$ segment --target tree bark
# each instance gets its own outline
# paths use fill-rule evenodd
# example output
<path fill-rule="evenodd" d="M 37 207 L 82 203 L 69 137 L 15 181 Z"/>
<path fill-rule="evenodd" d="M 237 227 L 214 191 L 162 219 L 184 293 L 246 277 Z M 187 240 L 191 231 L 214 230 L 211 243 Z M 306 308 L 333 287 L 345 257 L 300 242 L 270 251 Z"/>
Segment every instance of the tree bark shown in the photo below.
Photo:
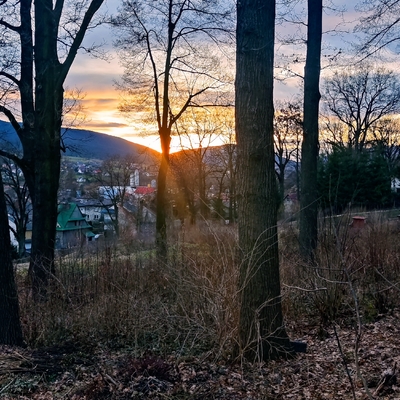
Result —
<path fill-rule="evenodd" d="M 306 57 L 304 85 L 303 140 L 302 145 L 301 168 L 300 217 L 300 231 L 299 236 L 300 252 L 306 261 L 312 261 L 317 244 L 318 232 L 318 196 L 317 177 L 319 145 L 319 105 L 320 97 L 319 85 L 321 65 L 320 66 L 322 33 L 322 16 L 323 0 L 308 0 L 307 56 Z"/>
<path fill-rule="evenodd" d="M 238 155 L 238 201 L 239 255 L 240 269 L 239 288 L 241 296 L 239 327 L 239 339 L 240 349 L 245 356 L 252 361 L 269 359 L 288 354 L 290 350 L 290 343 L 284 328 L 281 304 L 277 228 L 277 205 L 278 195 L 274 165 L 273 120 L 274 116 L 273 101 L 273 75 L 275 0 L 243 0 L 237 3 L 236 106 L 236 128 Z"/>
<path fill-rule="evenodd" d="M 14 272 L 11 255 L 11 248 L 7 210 L 5 200 L 3 183 L 1 173 L 0 176 L 0 322 L 0 344 L 13 345 L 19 346 L 23 345 L 23 338 L 19 315 L 18 295 L 15 281 Z"/>
<path fill-rule="evenodd" d="M 24 151 L 34 160 L 33 168 L 29 170 L 31 177 L 27 180 L 32 198 L 33 213 L 32 230 L 32 255 L 29 269 L 34 299 L 39 300 L 45 299 L 48 282 L 54 271 L 54 253 L 57 216 L 57 197 L 60 169 L 60 139 L 62 119 L 63 91 L 62 85 L 58 84 L 60 69 L 57 52 L 57 31 L 58 27 L 55 19 L 51 0 L 35 1 L 34 10 L 36 16 L 40 15 L 40 19 L 36 18 L 35 23 L 35 57 L 34 61 L 36 74 L 35 79 L 35 121 L 34 125 L 35 139 L 33 148 L 28 149 L 24 147 Z"/>
<path fill-rule="evenodd" d="M 169 161 L 171 134 L 170 130 L 166 129 L 160 129 L 159 133 L 160 135 L 162 151 L 160 167 L 159 168 L 157 184 L 156 211 L 156 242 L 157 256 L 161 259 L 166 260 L 168 247 L 167 244 L 167 227 L 166 223 L 167 219 L 167 201 L 166 197 L 167 193 L 167 178 L 169 167 Z"/>

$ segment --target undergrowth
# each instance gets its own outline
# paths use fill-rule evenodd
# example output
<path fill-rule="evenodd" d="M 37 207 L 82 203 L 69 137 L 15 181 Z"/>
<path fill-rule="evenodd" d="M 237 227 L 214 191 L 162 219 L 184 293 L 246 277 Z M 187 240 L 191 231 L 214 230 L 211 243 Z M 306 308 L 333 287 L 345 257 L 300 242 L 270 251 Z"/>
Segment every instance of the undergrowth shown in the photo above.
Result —
<path fill-rule="evenodd" d="M 158 261 L 150 249 L 143 250 L 137 245 L 130 247 L 106 244 L 103 248 L 84 250 L 58 258 L 56 264 L 56 273 L 50 289 L 49 302 L 37 303 L 32 302 L 23 272 L 18 273 L 21 318 L 26 342 L 32 347 L 47 346 L 69 341 L 96 346 L 125 347 L 138 356 L 148 353 L 164 355 L 173 353 L 179 356 L 209 354 L 216 358 L 229 358 L 235 345 L 238 320 L 238 293 L 237 289 L 238 269 L 236 258 L 237 239 L 234 226 L 213 226 L 205 224 L 201 229 L 185 229 L 170 246 L 169 260 Z M 399 306 L 400 281 L 400 244 L 397 239 L 400 229 L 398 222 L 370 216 L 364 229 L 354 230 L 349 225 L 349 216 L 338 219 L 325 219 L 321 222 L 319 244 L 313 264 L 302 263 L 297 250 L 298 234 L 295 225 L 280 225 L 281 276 L 284 314 L 289 326 L 293 326 L 303 319 L 320 325 L 322 329 L 330 324 L 353 323 L 355 307 L 359 307 L 363 322 L 369 322 Z M 351 291 L 356 290 L 356 303 Z"/>

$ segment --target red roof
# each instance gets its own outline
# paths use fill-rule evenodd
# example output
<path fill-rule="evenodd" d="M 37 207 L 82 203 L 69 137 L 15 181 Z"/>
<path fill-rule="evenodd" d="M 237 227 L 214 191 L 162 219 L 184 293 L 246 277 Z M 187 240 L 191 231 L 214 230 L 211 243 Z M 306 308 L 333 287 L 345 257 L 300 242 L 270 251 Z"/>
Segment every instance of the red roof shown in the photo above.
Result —
<path fill-rule="evenodd" d="M 134 193 L 138 195 L 143 195 L 150 194 L 155 192 L 155 188 L 150 187 L 146 186 L 141 186 L 137 187 Z"/>

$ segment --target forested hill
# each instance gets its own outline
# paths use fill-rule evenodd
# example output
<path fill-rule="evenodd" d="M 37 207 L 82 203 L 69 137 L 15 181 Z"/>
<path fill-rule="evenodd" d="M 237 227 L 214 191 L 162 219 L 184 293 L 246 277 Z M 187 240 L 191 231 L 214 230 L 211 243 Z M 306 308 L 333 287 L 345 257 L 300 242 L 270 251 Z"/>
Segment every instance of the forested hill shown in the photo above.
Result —
<path fill-rule="evenodd" d="M 75 156 L 103 160 L 114 155 L 122 155 L 131 154 L 135 157 L 141 158 L 142 162 L 151 163 L 158 160 L 158 153 L 152 149 L 120 138 L 105 134 L 87 130 L 75 129 L 63 130 L 63 139 L 66 150 L 65 155 L 70 156 Z M 5 148 L 11 145 L 15 146 L 18 142 L 17 136 L 10 123 L 4 121 L 0 121 L 0 147 Z M 146 161 L 142 160 L 147 157 Z"/>

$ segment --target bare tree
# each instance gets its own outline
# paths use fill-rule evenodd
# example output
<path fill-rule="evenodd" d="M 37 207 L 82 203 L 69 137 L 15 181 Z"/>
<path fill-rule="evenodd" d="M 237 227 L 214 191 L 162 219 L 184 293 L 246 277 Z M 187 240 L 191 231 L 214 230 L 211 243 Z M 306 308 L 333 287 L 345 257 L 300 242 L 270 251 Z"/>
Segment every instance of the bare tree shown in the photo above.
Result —
<path fill-rule="evenodd" d="M 2 177 L 0 172 L 0 317 L 2 322 L 0 325 L 0 344 L 15 345 L 23 345 L 23 338 L 19 315 L 19 307 L 18 298 L 10 249 L 11 247 L 8 219 Z"/>
<path fill-rule="evenodd" d="M 358 5 L 358 10 L 364 14 L 356 28 L 356 32 L 363 34 L 358 50 L 363 54 L 363 58 L 378 54 L 382 49 L 389 48 L 398 52 L 398 45 L 400 38 L 400 0 L 364 0 Z"/>
<path fill-rule="evenodd" d="M 34 1 L 30 0 L 12 1 L 5 0 L 0 2 L 0 40 L 3 57 L 0 62 L 0 113 L 8 119 L 17 134 L 23 148 L 23 157 L 0 150 L 0 154 L 16 162 L 23 171 L 32 200 L 33 214 L 32 249 L 29 271 L 35 300 L 45 296 L 45 291 L 50 275 L 54 270 L 54 250 L 57 215 L 57 193 L 59 181 L 62 114 L 64 90 L 63 85 L 87 31 L 104 0 L 72 2 L 45 0 Z"/>
<path fill-rule="evenodd" d="M 273 99 L 273 79 L 275 0 L 243 0 L 237 3 L 236 111 L 235 119 L 238 151 L 238 219 L 240 262 L 239 289 L 240 293 L 239 346 L 245 356 L 251 360 L 265 360 L 287 354 L 290 350 L 290 343 L 284 327 L 281 304 L 277 225 L 277 204 L 278 196 L 274 166 L 273 120 L 274 116 Z"/>
<path fill-rule="evenodd" d="M 119 214 L 119 207 L 123 207 L 127 195 L 127 191 L 130 184 L 130 179 L 133 174 L 135 169 L 134 165 L 135 161 L 131 155 L 127 155 L 123 157 L 116 155 L 109 158 L 102 163 L 101 170 L 101 175 L 96 177 L 96 181 L 101 186 L 98 188 L 100 201 L 111 202 L 113 207 L 112 211 L 110 207 L 106 207 L 109 217 L 112 222 L 116 236 L 118 237 L 120 233 Z"/>
<path fill-rule="evenodd" d="M 337 72 L 329 79 L 325 82 L 324 94 L 326 105 L 331 115 L 335 117 L 346 126 L 345 138 L 341 140 L 350 148 L 353 148 L 356 152 L 361 152 L 368 143 L 371 129 L 378 121 L 387 116 L 398 112 L 400 108 L 400 83 L 394 72 L 379 68 L 374 69 L 369 66 L 360 67 L 350 72 Z"/>
<path fill-rule="evenodd" d="M 147 98 L 152 100 L 153 107 L 150 111 L 156 122 L 161 144 L 162 154 L 157 183 L 156 228 L 156 242 L 159 255 L 165 257 L 167 253 L 166 205 L 167 181 L 171 137 L 174 126 L 188 108 L 219 102 L 224 79 L 221 75 L 220 63 L 215 50 L 215 44 L 220 42 L 221 36 L 226 36 L 230 28 L 230 9 L 224 8 L 226 2 L 215 0 L 163 0 L 158 2 L 138 1 L 134 2 L 124 1 L 120 15 L 114 22 L 120 33 L 120 39 L 116 42 L 122 53 L 121 57 L 125 70 L 121 86 L 134 97 L 124 104 L 122 110 L 129 112 L 149 111 Z"/>
<path fill-rule="evenodd" d="M 218 117 L 218 108 L 210 109 L 199 108 L 188 111 L 177 123 L 177 132 L 179 136 L 181 146 L 185 151 L 182 152 L 181 161 L 193 166 L 191 183 L 197 202 L 197 208 L 200 214 L 203 218 L 207 218 L 209 215 L 208 188 L 209 184 L 209 177 L 211 173 L 210 153 L 213 143 L 217 140 L 221 133 L 221 126 Z M 192 214 L 192 223 L 196 219 Z M 182 173 L 185 170 L 181 169 Z"/>
<path fill-rule="evenodd" d="M 224 191 L 228 196 L 228 217 L 229 223 L 235 223 L 237 211 L 236 191 L 237 169 L 237 150 L 235 133 L 234 114 L 234 107 L 229 107 L 219 111 L 219 118 L 221 126 L 221 132 L 220 139 L 223 144 L 213 152 L 214 156 L 212 161 L 214 165 L 213 170 L 214 177 L 219 183 L 218 197 L 221 198 Z"/>
<path fill-rule="evenodd" d="M 371 146 L 380 147 L 388 164 L 390 176 L 392 178 L 396 177 L 399 171 L 400 159 L 400 123 L 395 117 L 387 116 L 376 122 L 371 129 L 371 137 L 372 135 Z"/>
<path fill-rule="evenodd" d="M 284 103 L 279 105 L 275 112 L 274 137 L 275 155 L 276 173 L 279 185 L 279 190 L 280 200 L 283 201 L 284 197 L 285 172 L 287 166 L 291 161 L 295 161 L 296 169 L 296 183 L 299 179 L 299 173 L 298 173 L 300 154 L 300 148 L 302 133 L 302 117 L 300 108 L 297 104 L 290 103 Z M 296 187 L 299 187 L 298 182 Z"/>
<path fill-rule="evenodd" d="M 20 258 L 24 256 L 26 251 L 25 242 L 26 232 L 28 223 L 31 222 L 31 201 L 27 185 L 20 168 L 9 160 L 5 158 L 3 160 L 3 165 L 0 170 L 3 171 L 5 183 L 9 186 L 9 190 L 5 192 L 6 203 L 11 212 L 12 217 L 15 224 L 15 228 L 9 226 L 14 235 L 18 243 L 18 255 Z"/>

